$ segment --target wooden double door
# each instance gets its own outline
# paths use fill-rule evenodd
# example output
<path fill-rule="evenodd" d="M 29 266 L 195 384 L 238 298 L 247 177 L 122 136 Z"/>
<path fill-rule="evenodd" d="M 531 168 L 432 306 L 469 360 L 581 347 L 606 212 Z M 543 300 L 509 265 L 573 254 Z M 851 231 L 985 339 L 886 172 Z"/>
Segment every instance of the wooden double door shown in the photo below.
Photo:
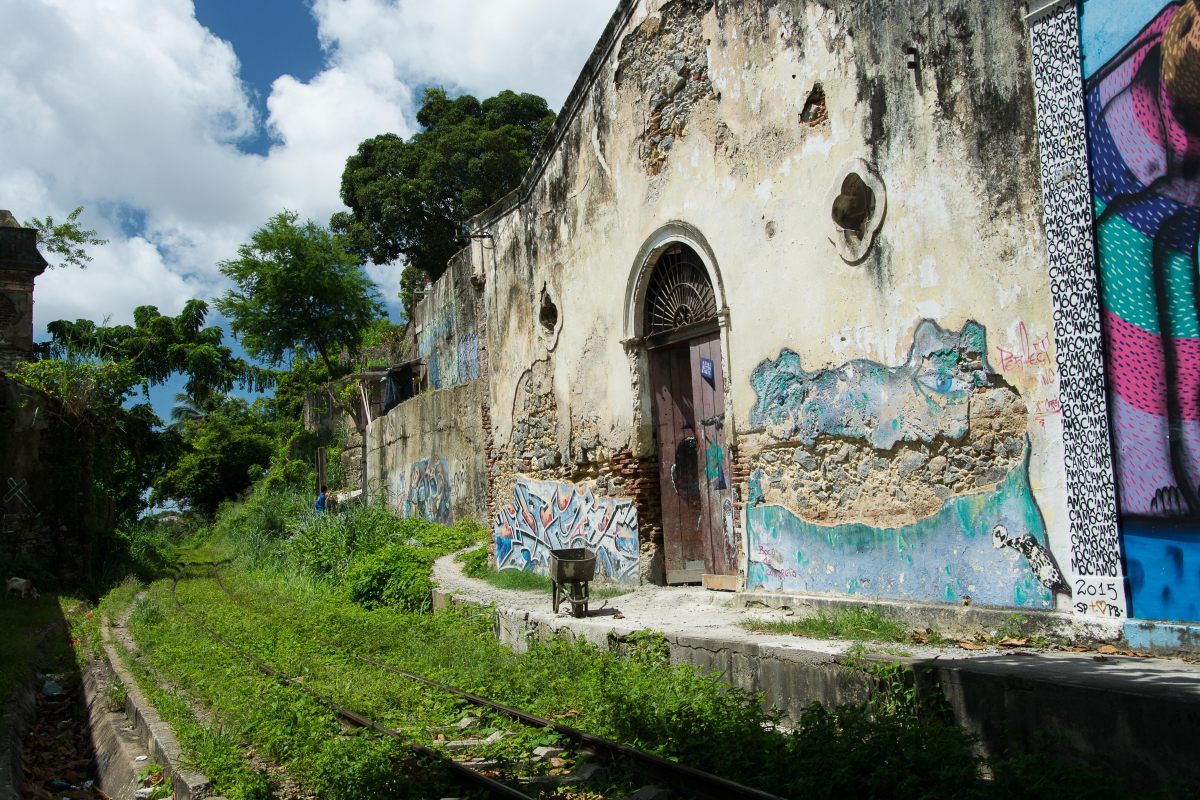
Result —
<path fill-rule="evenodd" d="M 666 574 L 667 583 L 700 582 L 704 574 L 731 575 L 736 573 L 736 544 L 733 527 L 733 496 L 725 428 L 724 392 L 719 331 L 715 330 L 650 350 L 650 366 L 659 457 Z"/>

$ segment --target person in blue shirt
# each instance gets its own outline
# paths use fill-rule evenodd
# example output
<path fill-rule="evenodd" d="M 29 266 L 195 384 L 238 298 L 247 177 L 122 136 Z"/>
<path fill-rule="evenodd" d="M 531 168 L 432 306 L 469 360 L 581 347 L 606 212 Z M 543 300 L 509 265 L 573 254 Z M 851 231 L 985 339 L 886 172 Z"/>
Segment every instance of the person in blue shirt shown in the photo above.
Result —
<path fill-rule="evenodd" d="M 318 512 L 324 512 L 327 510 L 328 494 L 328 489 L 327 485 L 322 484 L 320 488 L 320 492 L 314 504 L 314 509 Z"/>

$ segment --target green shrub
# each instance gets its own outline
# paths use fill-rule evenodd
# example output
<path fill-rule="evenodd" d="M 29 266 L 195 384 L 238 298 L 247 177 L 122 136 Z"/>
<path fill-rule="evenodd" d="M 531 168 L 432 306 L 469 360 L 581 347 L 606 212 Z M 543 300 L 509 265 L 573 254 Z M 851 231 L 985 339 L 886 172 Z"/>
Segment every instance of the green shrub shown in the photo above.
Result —
<path fill-rule="evenodd" d="M 429 572 L 436 555 L 431 549 L 403 544 L 389 545 L 357 562 L 346 576 L 345 585 L 353 601 L 367 608 L 386 606 L 414 612 L 427 612 L 432 608 L 432 584 Z"/>
<path fill-rule="evenodd" d="M 478 579 L 482 579 L 489 574 L 488 564 L 489 556 L 488 547 L 485 545 L 461 554 L 457 559 L 463 566 L 463 572 L 466 576 Z"/>

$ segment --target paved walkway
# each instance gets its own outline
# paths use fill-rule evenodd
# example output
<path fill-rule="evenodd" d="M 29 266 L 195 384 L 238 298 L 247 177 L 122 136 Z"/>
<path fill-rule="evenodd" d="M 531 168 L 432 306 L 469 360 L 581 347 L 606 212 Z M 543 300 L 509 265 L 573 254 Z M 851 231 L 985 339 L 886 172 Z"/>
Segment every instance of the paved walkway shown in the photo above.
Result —
<path fill-rule="evenodd" d="M 537 621 L 602 638 L 609 630 L 621 635 L 646 627 L 670 635 L 752 645 L 767 650 L 779 649 L 826 655 L 831 662 L 855 644 L 845 640 L 823 640 L 780 634 L 750 632 L 742 624 L 752 620 L 787 620 L 792 611 L 746 604 L 746 595 L 708 590 L 692 586 L 671 587 L 641 586 L 623 595 L 605 600 L 592 599 L 587 619 L 573 619 L 566 604 L 554 615 L 549 592 L 505 590 L 466 576 L 452 554 L 436 561 L 432 575 L 441 591 L 460 599 L 525 613 Z M 940 647 L 907 643 L 871 645 L 871 649 L 894 656 L 924 660 L 989 662 L 1019 657 L 1022 671 L 1033 669 L 1036 662 L 1058 674 L 1074 663 L 1076 672 L 1101 676 L 1126 673 L 1140 684 L 1153 675 L 1177 676 L 1166 682 L 1200 699 L 1200 660 L 1138 657 L 1100 651 L 1072 652 L 1032 647 L 1007 647 L 987 646 L 977 650 L 952 646 Z"/>

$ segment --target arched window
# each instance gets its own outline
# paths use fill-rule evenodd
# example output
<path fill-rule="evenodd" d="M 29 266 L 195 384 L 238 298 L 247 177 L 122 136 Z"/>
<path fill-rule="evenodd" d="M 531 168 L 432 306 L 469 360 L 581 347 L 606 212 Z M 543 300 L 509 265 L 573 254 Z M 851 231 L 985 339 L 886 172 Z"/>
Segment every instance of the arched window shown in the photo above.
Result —
<path fill-rule="evenodd" d="M 717 305 L 712 286 L 699 256 L 687 245 L 677 242 L 660 254 L 649 277 L 644 308 L 646 334 L 651 335 L 668 332 L 693 324 L 717 318 Z"/>

